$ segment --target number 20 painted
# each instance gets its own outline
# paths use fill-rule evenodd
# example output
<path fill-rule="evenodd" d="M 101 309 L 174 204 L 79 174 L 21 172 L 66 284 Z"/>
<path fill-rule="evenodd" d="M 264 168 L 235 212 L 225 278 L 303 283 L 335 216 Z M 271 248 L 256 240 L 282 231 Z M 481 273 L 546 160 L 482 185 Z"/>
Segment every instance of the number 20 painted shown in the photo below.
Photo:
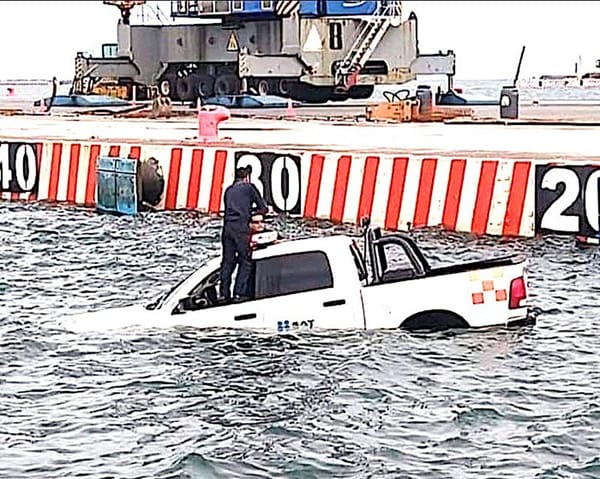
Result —
<path fill-rule="evenodd" d="M 599 194 L 600 168 L 587 166 L 577 167 L 545 167 L 538 179 L 538 187 L 536 193 L 536 216 L 538 224 L 538 229 L 552 231 L 591 234 L 600 230 L 599 217 Z M 549 192 L 559 192 L 558 196 Z"/>

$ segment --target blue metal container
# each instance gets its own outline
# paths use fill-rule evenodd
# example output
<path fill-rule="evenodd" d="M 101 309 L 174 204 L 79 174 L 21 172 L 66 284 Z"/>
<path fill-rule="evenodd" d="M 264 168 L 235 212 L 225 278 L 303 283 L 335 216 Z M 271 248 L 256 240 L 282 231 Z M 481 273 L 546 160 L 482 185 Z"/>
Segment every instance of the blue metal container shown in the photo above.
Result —
<path fill-rule="evenodd" d="M 97 176 L 96 184 L 97 186 L 97 198 L 96 207 L 98 211 L 112 212 L 116 212 L 116 186 L 114 181 L 114 177 L 116 166 L 116 159 L 109 157 L 98 157 L 96 170 Z"/>
<path fill-rule="evenodd" d="M 97 210 L 104 212 L 132 215 L 137 213 L 138 200 L 137 173 L 139 162 L 133 159 L 123 158 L 99 157 L 97 161 Z"/>

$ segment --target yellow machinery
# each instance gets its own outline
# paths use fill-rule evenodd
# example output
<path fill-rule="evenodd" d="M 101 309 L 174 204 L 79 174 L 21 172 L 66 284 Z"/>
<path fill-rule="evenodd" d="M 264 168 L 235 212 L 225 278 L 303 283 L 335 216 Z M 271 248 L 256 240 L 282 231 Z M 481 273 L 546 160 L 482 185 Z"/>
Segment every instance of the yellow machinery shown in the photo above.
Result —
<path fill-rule="evenodd" d="M 430 122 L 443 121 L 460 117 L 472 117 L 473 113 L 472 109 L 455 106 L 433 106 L 431 96 L 421 95 L 417 92 L 418 96 L 408 98 L 409 93 L 408 90 L 400 90 L 399 92 L 393 93 L 385 92 L 384 95 L 388 101 L 374 105 L 366 106 L 366 121 L 420 122 Z"/>

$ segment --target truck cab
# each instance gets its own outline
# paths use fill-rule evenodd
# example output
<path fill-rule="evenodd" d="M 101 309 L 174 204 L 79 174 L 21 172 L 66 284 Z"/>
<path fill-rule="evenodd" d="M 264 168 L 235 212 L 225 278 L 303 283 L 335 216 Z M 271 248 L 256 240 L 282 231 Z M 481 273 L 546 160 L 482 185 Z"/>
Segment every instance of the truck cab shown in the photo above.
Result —
<path fill-rule="evenodd" d="M 224 326 L 276 329 L 282 331 L 320 327 L 330 327 L 342 329 L 365 328 L 360 298 L 360 290 L 364 277 L 358 268 L 352 251 L 353 243 L 349 237 L 336 237 L 307 239 L 281 242 L 252 252 L 253 271 L 251 277 L 251 299 L 240 303 L 225 303 L 218 297 L 220 261 L 216 259 L 211 261 L 202 269 L 185 280 L 159 302 L 151 304 L 146 308 L 153 310 L 158 308 L 172 315 L 196 316 L 198 325 L 219 327 Z"/>

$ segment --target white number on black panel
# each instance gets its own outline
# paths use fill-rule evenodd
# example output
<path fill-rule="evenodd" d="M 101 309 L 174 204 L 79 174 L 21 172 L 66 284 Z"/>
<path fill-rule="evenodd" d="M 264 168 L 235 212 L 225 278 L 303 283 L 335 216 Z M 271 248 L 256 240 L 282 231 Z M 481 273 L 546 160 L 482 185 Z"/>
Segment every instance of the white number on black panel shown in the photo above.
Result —
<path fill-rule="evenodd" d="M 589 176 L 581 178 L 574 169 L 557 167 L 549 169 L 545 172 L 540 185 L 542 189 L 557 191 L 562 190 L 558 196 L 549 205 L 541 217 L 540 227 L 547 230 L 567 232 L 581 232 L 581 220 L 586 221 L 593 231 L 600 231 L 599 216 L 599 192 L 600 170 L 592 172 Z M 567 213 L 568 209 L 572 207 L 579 199 L 582 194 L 583 202 L 582 207 L 583 211 L 579 212 Z"/>
<path fill-rule="evenodd" d="M 292 211 L 299 208 L 300 200 L 300 172 L 298 164 L 289 156 L 284 155 L 273 157 L 272 161 L 266 158 L 262 160 L 256 155 L 247 153 L 240 156 L 237 160 L 236 167 L 251 167 L 251 181 L 257 188 L 267 203 L 273 206 L 273 208 L 279 211 Z"/>
<path fill-rule="evenodd" d="M 276 158 L 271 167 L 271 195 L 274 206 L 283 211 L 289 211 L 294 209 L 298 204 L 300 200 L 300 173 L 295 162 L 289 157 L 284 156 Z"/>
<path fill-rule="evenodd" d="M 33 190 L 35 186 L 37 178 L 37 163 L 36 152 L 33 145 L 27 144 L 22 144 L 0 143 L 0 190 L 3 192 L 29 192 Z"/>

